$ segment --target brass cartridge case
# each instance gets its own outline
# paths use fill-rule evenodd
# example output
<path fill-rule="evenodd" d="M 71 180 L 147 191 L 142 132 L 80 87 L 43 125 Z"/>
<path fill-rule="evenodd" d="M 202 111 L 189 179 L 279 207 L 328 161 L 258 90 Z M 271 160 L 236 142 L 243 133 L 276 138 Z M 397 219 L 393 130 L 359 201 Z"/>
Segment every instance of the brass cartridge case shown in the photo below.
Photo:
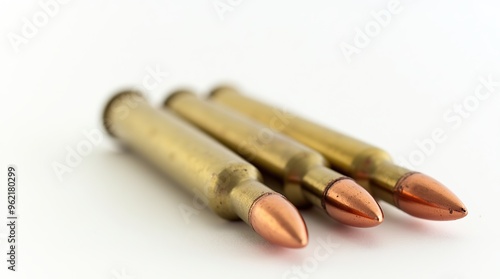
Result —
<path fill-rule="evenodd" d="M 202 100 L 189 91 L 178 91 L 170 96 L 165 103 L 165 108 L 169 109 L 209 134 L 260 168 L 284 180 L 283 194 L 294 204 L 302 207 L 312 204 L 322 209 L 333 218 L 345 224 L 360 227 L 369 227 L 377 225 L 382 221 L 383 215 L 378 205 L 368 193 L 361 187 L 355 184 L 353 180 L 328 168 L 328 163 L 319 153 L 250 119 L 246 118 L 212 102 Z"/>
<path fill-rule="evenodd" d="M 331 163 L 332 168 L 355 179 L 361 185 L 377 198 L 395 206 L 412 215 L 417 217 L 434 220 L 453 220 L 465 216 L 467 212 L 462 202 L 450 191 L 443 185 L 429 177 L 394 164 L 389 154 L 381 149 L 339 132 L 283 111 L 241 94 L 231 87 L 219 87 L 212 91 L 209 97 L 212 101 L 230 108 L 269 127 L 293 138 L 319 152 Z"/>
<path fill-rule="evenodd" d="M 152 163 L 163 172 L 194 193 L 200 195 L 202 199 L 208 201 L 209 208 L 223 218 L 230 220 L 241 219 L 247 223 L 266 239 L 276 244 L 296 248 L 305 246 L 307 242 L 307 231 L 301 216 L 295 208 L 279 194 L 273 191 L 261 183 L 261 175 L 255 167 L 220 144 L 170 113 L 156 109 L 149 105 L 139 92 L 131 91 L 125 91 L 118 94 L 109 101 L 104 113 L 104 123 L 109 133 L 118 139 L 128 147 Z"/>

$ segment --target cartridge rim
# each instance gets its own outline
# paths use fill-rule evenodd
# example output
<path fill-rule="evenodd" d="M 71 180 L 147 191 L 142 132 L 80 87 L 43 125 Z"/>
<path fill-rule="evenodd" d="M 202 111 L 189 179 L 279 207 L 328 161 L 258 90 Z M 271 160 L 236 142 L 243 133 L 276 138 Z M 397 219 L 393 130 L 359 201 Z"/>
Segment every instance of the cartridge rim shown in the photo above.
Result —
<path fill-rule="evenodd" d="M 104 108 L 102 116 L 102 123 L 105 129 L 110 136 L 115 137 L 117 136 L 113 133 L 111 126 L 112 126 L 109 117 L 110 110 L 114 103 L 123 98 L 126 96 L 136 96 L 145 99 L 143 94 L 141 91 L 133 89 L 123 89 L 125 90 L 118 91 L 114 96 L 109 99 Z"/>
<path fill-rule="evenodd" d="M 163 103 L 164 108 L 165 107 L 168 107 L 172 101 L 178 97 L 178 96 L 187 94 L 193 96 L 195 96 L 195 92 L 194 94 L 191 90 L 185 89 L 181 89 L 174 91 L 170 94 L 167 97 Z"/>
<path fill-rule="evenodd" d="M 223 91 L 232 93 L 233 94 L 237 94 L 238 91 L 233 86 L 229 85 L 219 85 L 212 89 L 208 94 L 208 98 L 214 98 Z"/>

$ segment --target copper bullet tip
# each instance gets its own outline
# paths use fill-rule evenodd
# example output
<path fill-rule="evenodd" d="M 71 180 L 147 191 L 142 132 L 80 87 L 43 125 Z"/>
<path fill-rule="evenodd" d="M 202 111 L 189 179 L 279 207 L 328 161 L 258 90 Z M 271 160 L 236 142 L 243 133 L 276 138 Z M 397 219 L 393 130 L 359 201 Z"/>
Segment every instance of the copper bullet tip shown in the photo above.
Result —
<path fill-rule="evenodd" d="M 324 201 L 324 206 L 328 214 L 333 218 L 347 225 L 358 227 L 371 227 L 376 226 L 382 223 L 384 217 L 381 209 L 377 202 L 373 198 L 366 190 L 351 179 L 343 178 L 335 181 L 326 191 Z"/>
<path fill-rule="evenodd" d="M 396 186 L 396 190 L 394 196 L 395 204 L 401 209 L 411 215 L 421 218 L 432 220 L 454 220 L 462 218 L 467 215 L 467 210 L 464 204 L 448 189 L 442 184 L 429 176 L 419 173 L 410 173 L 399 180 Z"/>
<path fill-rule="evenodd" d="M 262 196 L 255 201 L 252 206 L 249 213 L 249 220 L 251 225 L 256 232 L 271 243 L 291 248 L 301 248 L 306 246 L 308 242 L 308 231 L 302 217 L 296 208 L 287 200 L 282 196 L 278 194 L 268 194 Z"/>

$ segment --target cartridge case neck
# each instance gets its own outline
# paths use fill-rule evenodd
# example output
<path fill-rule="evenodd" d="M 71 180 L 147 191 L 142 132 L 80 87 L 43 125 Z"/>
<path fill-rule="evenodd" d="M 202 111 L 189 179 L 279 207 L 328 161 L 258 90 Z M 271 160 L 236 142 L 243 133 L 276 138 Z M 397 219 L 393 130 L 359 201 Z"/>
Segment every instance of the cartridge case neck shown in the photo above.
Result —
<path fill-rule="evenodd" d="M 232 189 L 230 193 L 229 198 L 232 208 L 235 214 L 245 222 L 251 226 L 249 216 L 251 209 L 255 202 L 264 195 L 275 194 L 275 192 L 271 192 L 268 188 L 258 181 L 251 179 L 242 180 L 236 185 Z"/>
<path fill-rule="evenodd" d="M 402 179 L 413 172 L 403 167 L 396 165 L 390 161 L 384 161 L 378 164 L 377 164 L 375 168 L 371 173 L 369 182 L 370 188 L 369 188 L 373 195 L 382 200 L 392 205 L 396 205 L 395 196 L 394 196 L 396 189 L 399 180 Z"/>
<path fill-rule="evenodd" d="M 317 206 L 326 210 L 325 203 L 324 205 L 325 199 L 324 198 L 329 188 L 336 180 L 345 178 L 344 176 L 337 173 L 332 170 L 327 168 L 323 166 L 316 166 L 316 167 L 309 169 L 307 173 L 304 175 L 303 182 L 303 191 L 304 195 L 308 201 Z"/>
<path fill-rule="evenodd" d="M 321 207 L 321 203 L 324 189 L 330 180 L 334 180 L 342 175 L 326 168 L 327 163 L 322 156 L 315 152 L 301 152 L 292 157 L 288 162 L 284 170 L 283 181 L 284 179 L 283 192 L 292 203 L 299 207 L 306 207 L 313 204 Z M 328 177 L 318 174 L 324 172 L 327 169 Z"/>

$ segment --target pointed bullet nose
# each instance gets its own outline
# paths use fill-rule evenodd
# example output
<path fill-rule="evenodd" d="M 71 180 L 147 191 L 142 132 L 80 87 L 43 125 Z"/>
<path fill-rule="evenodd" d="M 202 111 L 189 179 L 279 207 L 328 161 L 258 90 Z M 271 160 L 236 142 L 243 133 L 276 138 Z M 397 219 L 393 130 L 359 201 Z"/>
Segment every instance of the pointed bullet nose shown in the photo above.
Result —
<path fill-rule="evenodd" d="M 334 182 L 334 184 L 328 188 L 325 197 L 325 208 L 328 214 L 333 218 L 347 225 L 358 227 L 371 227 L 379 225 L 383 220 L 383 213 L 380 207 L 370 194 L 363 188 L 352 180 L 350 179 L 341 179 Z"/>
<path fill-rule="evenodd" d="M 398 207 L 409 214 L 417 217 L 432 220 L 454 220 L 462 218 L 467 215 L 467 210 L 464 204 L 448 189 L 442 184 L 429 176 L 419 173 L 412 173 L 398 182 L 394 196 L 395 202 Z"/>
<path fill-rule="evenodd" d="M 306 246 L 308 242 L 308 231 L 302 217 L 296 208 L 287 200 L 278 194 L 271 194 L 263 196 L 256 200 L 251 209 L 249 219 L 251 225 L 256 232 L 271 243 L 291 248 L 301 248 Z"/>

